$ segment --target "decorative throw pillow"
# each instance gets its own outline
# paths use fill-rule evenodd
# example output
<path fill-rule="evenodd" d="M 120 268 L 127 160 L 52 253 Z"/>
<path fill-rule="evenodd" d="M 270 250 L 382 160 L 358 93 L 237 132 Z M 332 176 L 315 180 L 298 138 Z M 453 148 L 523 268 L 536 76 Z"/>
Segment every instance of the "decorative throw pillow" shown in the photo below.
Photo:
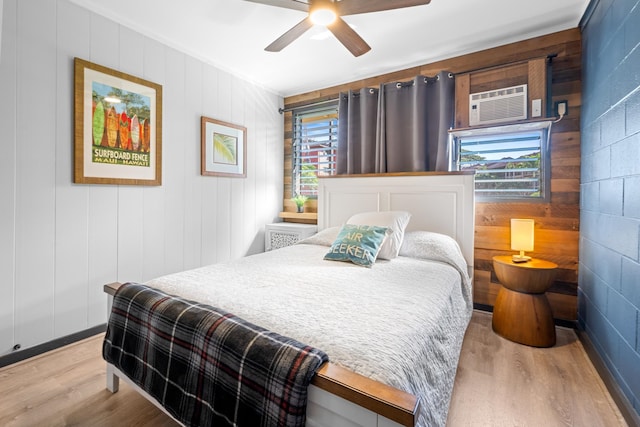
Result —
<path fill-rule="evenodd" d="M 345 261 L 349 261 L 355 264 L 367 267 L 371 267 L 374 263 L 381 247 L 389 231 L 386 227 L 362 225 L 345 224 L 338 235 L 324 259 L 328 260 Z"/>
<path fill-rule="evenodd" d="M 384 243 L 378 255 L 379 259 L 385 259 L 390 260 L 398 256 L 398 253 L 402 245 L 405 230 L 411 217 L 410 212 L 400 211 L 387 211 L 385 212 L 366 212 L 353 215 L 347 222 L 347 224 L 372 225 L 390 228 L 392 232 L 388 239 Z"/>

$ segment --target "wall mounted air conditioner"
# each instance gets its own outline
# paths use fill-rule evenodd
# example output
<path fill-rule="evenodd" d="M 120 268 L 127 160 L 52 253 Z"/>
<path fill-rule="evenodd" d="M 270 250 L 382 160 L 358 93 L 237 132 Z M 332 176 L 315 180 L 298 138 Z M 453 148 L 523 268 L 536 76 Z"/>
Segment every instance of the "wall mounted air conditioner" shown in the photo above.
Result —
<path fill-rule="evenodd" d="M 527 84 L 523 85 L 470 94 L 469 105 L 469 126 L 505 122 L 523 119 L 527 119 Z"/>

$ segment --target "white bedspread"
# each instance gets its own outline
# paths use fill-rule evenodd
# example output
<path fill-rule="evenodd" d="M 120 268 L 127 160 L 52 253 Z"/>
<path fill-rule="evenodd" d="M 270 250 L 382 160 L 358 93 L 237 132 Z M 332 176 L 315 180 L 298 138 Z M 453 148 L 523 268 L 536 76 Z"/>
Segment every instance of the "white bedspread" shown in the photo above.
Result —
<path fill-rule="evenodd" d="M 439 244 L 449 238 L 431 233 L 407 233 L 400 255 L 404 255 L 390 261 L 378 260 L 371 270 L 348 263 L 322 260 L 328 248 L 317 244 L 300 244 L 222 264 L 218 264 L 166 276 L 147 282 L 147 284 L 173 294 L 219 307 L 251 322 L 325 351 L 332 362 L 358 373 L 416 395 L 420 398 L 422 410 L 418 420 L 420 426 L 445 426 L 462 340 L 472 311 L 471 288 L 464 261 L 455 242 Z M 451 265 L 442 261 L 451 256 Z"/>

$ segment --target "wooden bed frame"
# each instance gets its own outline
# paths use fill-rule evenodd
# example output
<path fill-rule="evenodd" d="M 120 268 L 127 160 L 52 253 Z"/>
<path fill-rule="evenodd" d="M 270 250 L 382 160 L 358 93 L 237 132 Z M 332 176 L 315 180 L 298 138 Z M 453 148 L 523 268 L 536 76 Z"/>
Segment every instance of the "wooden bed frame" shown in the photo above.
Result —
<path fill-rule="evenodd" d="M 406 230 L 429 230 L 449 235 L 458 241 L 468 265 L 471 278 L 473 273 L 474 224 L 474 174 L 461 172 L 445 173 L 428 173 L 340 176 L 320 179 L 318 202 L 318 230 L 343 224 L 352 215 L 360 212 L 401 210 L 411 212 L 413 216 Z M 347 424 L 375 427 L 413 427 L 416 423 L 419 406 L 415 396 L 352 372 L 332 363 L 326 363 L 316 374 L 309 389 L 306 424 L 310 427 L 330 427 Z M 107 388 L 114 393 L 118 390 L 119 377 L 166 413 L 158 402 L 133 383 L 113 365 L 107 364 Z M 108 309 L 110 313 L 113 296 L 121 283 L 112 283 L 104 286 L 105 292 L 109 295 Z"/>

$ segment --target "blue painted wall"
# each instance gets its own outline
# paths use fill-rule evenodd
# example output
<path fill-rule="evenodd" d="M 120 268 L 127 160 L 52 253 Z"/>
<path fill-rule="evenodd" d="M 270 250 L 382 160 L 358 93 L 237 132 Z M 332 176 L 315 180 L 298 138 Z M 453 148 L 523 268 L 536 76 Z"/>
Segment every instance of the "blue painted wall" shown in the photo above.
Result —
<path fill-rule="evenodd" d="M 640 413 L 640 119 L 640 0 L 592 0 L 582 23 L 583 75 L 581 142 L 581 226 L 579 280 L 579 322 L 587 332 L 605 362 L 636 411 Z"/>

